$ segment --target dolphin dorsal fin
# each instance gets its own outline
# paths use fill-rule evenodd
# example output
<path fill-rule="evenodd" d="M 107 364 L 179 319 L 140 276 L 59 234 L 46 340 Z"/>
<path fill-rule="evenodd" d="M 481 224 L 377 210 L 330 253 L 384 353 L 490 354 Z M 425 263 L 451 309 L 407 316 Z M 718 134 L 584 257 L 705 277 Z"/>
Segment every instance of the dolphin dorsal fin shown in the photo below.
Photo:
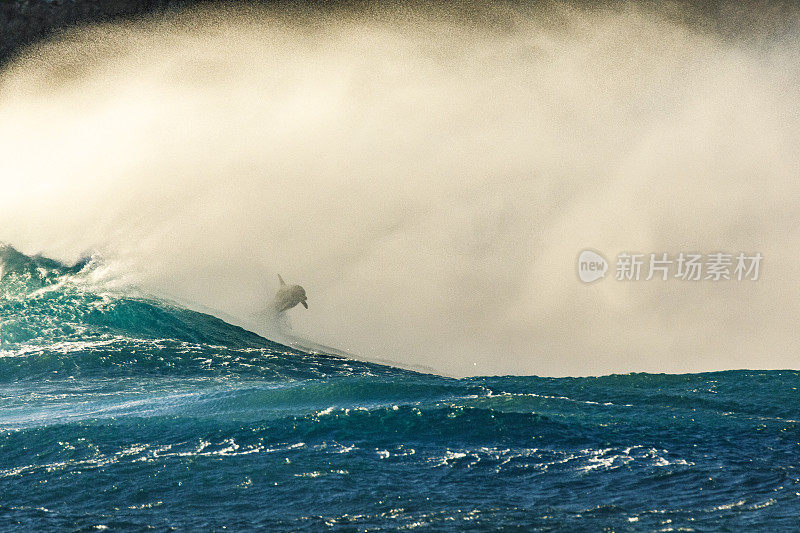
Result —
<path fill-rule="evenodd" d="M 279 282 L 280 280 L 280 285 L 282 286 L 286 285 L 285 281 L 283 279 L 280 274 L 278 274 Z"/>

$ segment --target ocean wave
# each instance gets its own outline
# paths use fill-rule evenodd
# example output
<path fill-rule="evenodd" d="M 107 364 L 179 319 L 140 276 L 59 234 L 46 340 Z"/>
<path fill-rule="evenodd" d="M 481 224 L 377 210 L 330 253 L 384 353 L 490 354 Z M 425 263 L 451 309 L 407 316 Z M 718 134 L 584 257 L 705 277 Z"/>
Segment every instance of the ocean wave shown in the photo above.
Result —
<path fill-rule="evenodd" d="M 64 265 L 44 258 L 24 256 L 7 247 L 0 249 L 4 272 L 0 284 L 0 490 L 4 496 L 0 517 L 7 523 L 34 529 L 162 529 L 379 530 L 484 530 L 491 528 L 590 530 L 709 530 L 723 523 L 731 529 L 792 529 L 800 509 L 797 443 L 800 439 L 800 373 L 743 371 L 688 375 L 627 374 L 592 378 L 551 378 L 507 376 L 454 379 L 288 348 L 211 316 L 130 291 L 108 289 L 90 274 L 97 262 Z"/>

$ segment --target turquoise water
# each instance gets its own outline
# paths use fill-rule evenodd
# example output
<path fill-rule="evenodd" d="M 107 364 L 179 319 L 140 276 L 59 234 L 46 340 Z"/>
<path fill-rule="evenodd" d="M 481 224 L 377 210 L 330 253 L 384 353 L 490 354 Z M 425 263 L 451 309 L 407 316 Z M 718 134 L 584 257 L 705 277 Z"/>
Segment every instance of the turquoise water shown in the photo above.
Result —
<path fill-rule="evenodd" d="M 0 528 L 4 529 L 125 530 L 325 530 L 363 531 L 408 529 L 483 530 L 501 527 L 566 531 L 739 530 L 797 530 L 800 525 L 800 373 L 792 371 L 741 371 L 686 375 L 629 374 L 594 378 L 483 377 L 458 380 L 293 350 L 215 318 L 157 300 L 104 292 L 79 281 L 86 264 L 70 267 L 39 257 L 27 257 L 6 246 L 0 249 L 4 272 L 0 287 Z"/>

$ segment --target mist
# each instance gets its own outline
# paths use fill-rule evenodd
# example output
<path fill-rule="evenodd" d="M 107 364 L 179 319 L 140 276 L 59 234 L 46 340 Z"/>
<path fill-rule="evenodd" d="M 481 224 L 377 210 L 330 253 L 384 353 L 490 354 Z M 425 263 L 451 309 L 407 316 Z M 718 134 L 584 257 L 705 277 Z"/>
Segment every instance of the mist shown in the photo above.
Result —
<path fill-rule="evenodd" d="M 278 286 L 277 274 L 307 289 L 309 308 L 289 311 L 295 334 L 371 359 L 428 366 L 445 375 L 509 374 L 592 375 L 620 372 L 690 372 L 738 368 L 798 368 L 800 161 L 800 48 L 795 33 L 733 39 L 629 8 L 581 9 L 558 5 L 511 10 L 486 8 L 477 17 L 420 9 L 388 9 L 368 14 L 269 10 L 210 11 L 76 29 L 27 51 L 0 73 L 0 238 L 23 251 L 73 261 L 85 253 L 99 254 L 111 278 L 218 315 L 265 334 L 261 313 Z M 576 276 L 576 257 L 585 247 L 601 251 L 612 263 L 618 252 L 760 252 L 764 257 L 759 281 L 602 281 L 586 286 Z"/>

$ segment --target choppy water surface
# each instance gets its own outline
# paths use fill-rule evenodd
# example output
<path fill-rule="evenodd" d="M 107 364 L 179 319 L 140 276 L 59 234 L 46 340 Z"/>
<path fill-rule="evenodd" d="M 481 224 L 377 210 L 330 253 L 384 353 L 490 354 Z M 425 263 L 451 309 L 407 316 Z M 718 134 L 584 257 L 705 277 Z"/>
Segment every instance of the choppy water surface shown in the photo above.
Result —
<path fill-rule="evenodd" d="M 596 378 L 483 377 L 458 380 L 292 350 L 215 318 L 155 300 L 99 291 L 80 281 L 85 265 L 70 266 L 0 248 L 5 271 L 0 286 L 0 525 L 83 530 L 103 526 L 118 530 L 171 529 L 369 530 L 425 528 L 474 531 L 503 526 L 574 530 L 792 530 L 800 515 L 800 399 L 800 373 L 789 371 L 743 371 L 688 375 L 618 375 Z"/>

